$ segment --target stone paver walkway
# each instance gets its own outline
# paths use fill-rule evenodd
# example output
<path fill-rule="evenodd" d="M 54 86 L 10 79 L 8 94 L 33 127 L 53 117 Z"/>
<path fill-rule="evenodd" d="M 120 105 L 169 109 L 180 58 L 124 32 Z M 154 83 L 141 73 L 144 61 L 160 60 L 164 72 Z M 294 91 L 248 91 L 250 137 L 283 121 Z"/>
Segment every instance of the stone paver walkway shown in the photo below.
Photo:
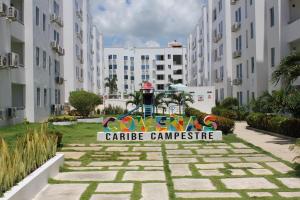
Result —
<path fill-rule="evenodd" d="M 300 199 L 300 179 L 289 174 L 293 169 L 289 166 L 275 158 L 265 154 L 242 143 L 230 143 L 220 142 L 218 143 L 197 143 L 155 144 L 147 143 L 117 144 L 111 143 L 97 144 L 87 147 L 73 145 L 62 149 L 67 155 L 64 168 L 36 198 L 36 200 L 63 200 L 68 199 L 81 200 L 138 200 L 201 199 L 248 199 L 254 197 L 269 197 L 273 199 L 289 198 Z"/>
<path fill-rule="evenodd" d="M 291 162 L 295 162 L 294 159 L 295 158 L 297 154 L 296 153 L 291 151 L 289 148 L 294 142 L 290 140 L 262 133 L 252 130 L 247 129 L 247 123 L 245 122 L 236 122 L 235 124 L 235 128 L 234 133 L 239 137 L 246 141 L 255 145 L 263 149 L 284 160 Z"/>

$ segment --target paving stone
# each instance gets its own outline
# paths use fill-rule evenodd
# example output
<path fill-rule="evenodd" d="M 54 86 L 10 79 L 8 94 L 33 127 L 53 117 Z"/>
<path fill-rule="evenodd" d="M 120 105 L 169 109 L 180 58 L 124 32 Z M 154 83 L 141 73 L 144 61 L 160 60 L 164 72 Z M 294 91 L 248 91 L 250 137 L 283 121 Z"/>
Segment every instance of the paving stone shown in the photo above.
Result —
<path fill-rule="evenodd" d="M 251 154 L 229 154 L 226 156 L 233 157 L 262 157 L 266 155 L 264 154 L 253 153 Z"/>
<path fill-rule="evenodd" d="M 202 144 L 181 144 L 184 146 L 202 146 Z"/>
<path fill-rule="evenodd" d="M 265 164 L 278 172 L 283 173 L 281 174 L 285 174 L 291 171 L 293 171 L 293 169 L 285 164 L 281 162 L 266 162 Z"/>
<path fill-rule="evenodd" d="M 117 174 L 117 171 L 88 171 L 82 172 L 63 172 L 58 174 L 55 178 L 56 180 L 75 181 L 113 181 L 115 178 Z"/>
<path fill-rule="evenodd" d="M 217 147 L 211 146 L 204 146 L 201 148 L 206 149 L 215 149 Z"/>
<path fill-rule="evenodd" d="M 81 164 L 81 161 L 65 161 L 64 163 L 69 166 L 74 167 L 81 166 L 82 162 Z"/>
<path fill-rule="evenodd" d="M 88 145 L 92 147 L 101 146 L 101 144 L 97 143 L 92 143 Z"/>
<path fill-rule="evenodd" d="M 199 149 L 199 147 L 193 146 L 189 147 L 189 146 L 183 148 L 185 149 L 194 150 Z"/>
<path fill-rule="evenodd" d="M 121 152 L 128 151 L 129 149 L 129 147 L 107 147 L 106 151 Z"/>
<path fill-rule="evenodd" d="M 162 171 L 128 171 L 124 173 L 123 180 L 125 181 L 165 181 L 165 173 Z"/>
<path fill-rule="evenodd" d="M 86 189 L 89 185 L 90 184 L 73 184 L 69 183 L 71 184 L 49 184 L 33 199 L 36 200 L 57 200 L 61 199 L 66 200 L 71 200 L 80 199 L 80 198 L 82 194 Z"/>
<path fill-rule="evenodd" d="M 187 164 L 170 164 L 169 167 L 171 171 L 171 175 L 174 176 L 192 176 L 192 174 L 189 168 L 189 165 Z"/>
<path fill-rule="evenodd" d="M 173 179 L 174 185 L 175 190 L 181 191 L 183 190 L 187 190 L 187 191 L 191 190 L 195 191 L 204 190 L 216 190 L 215 186 L 212 183 L 209 179 L 205 179 L 187 178 L 175 178 L 177 179 Z"/>
<path fill-rule="evenodd" d="M 146 167 L 148 166 L 144 167 L 144 170 L 159 170 L 161 171 L 165 168 L 161 167 Z"/>
<path fill-rule="evenodd" d="M 140 152 L 120 152 L 120 155 L 127 156 L 137 156 L 143 154 Z"/>
<path fill-rule="evenodd" d="M 151 146 L 157 147 L 161 147 L 161 144 L 151 143 L 147 143 L 145 144 L 143 145 L 148 147 Z"/>
<path fill-rule="evenodd" d="M 137 170 L 140 168 L 137 166 L 122 166 L 124 167 L 121 166 L 119 167 L 108 167 L 109 170 Z"/>
<path fill-rule="evenodd" d="M 86 153 L 84 152 L 57 152 L 60 153 L 64 154 L 64 159 L 78 159 L 84 155 Z"/>
<path fill-rule="evenodd" d="M 161 151 L 161 147 L 135 147 L 134 146 L 133 151 L 140 151 L 145 152 L 143 151 L 150 152 L 152 151 L 159 152 Z"/>
<path fill-rule="evenodd" d="M 132 192 L 133 190 L 133 183 L 99 183 L 97 187 L 95 192 L 109 193 L 116 192 Z"/>
<path fill-rule="evenodd" d="M 228 163 L 231 167 L 236 168 L 247 168 L 260 169 L 264 167 L 257 163 Z"/>
<path fill-rule="evenodd" d="M 147 152 L 146 155 L 146 159 L 149 160 L 163 160 L 162 153 L 160 152 Z"/>
<path fill-rule="evenodd" d="M 227 145 L 228 146 L 218 146 L 215 148 L 224 149 L 232 149 L 232 147 L 231 147 Z"/>
<path fill-rule="evenodd" d="M 142 196 L 141 200 L 169 200 L 169 197 L 167 185 L 164 183 L 143 183 L 142 186 Z"/>
<path fill-rule="evenodd" d="M 205 157 L 203 155 L 199 155 L 195 154 L 193 155 L 167 155 L 167 158 L 200 158 Z"/>
<path fill-rule="evenodd" d="M 267 192 L 247 192 L 247 195 L 250 197 L 272 197 L 273 195 L 271 193 Z"/>
<path fill-rule="evenodd" d="M 120 166 L 125 162 L 121 161 L 94 161 L 90 163 L 86 166 L 99 166 L 103 167 L 108 166 Z"/>
<path fill-rule="evenodd" d="M 79 171 L 82 170 L 101 170 L 104 168 L 102 167 L 68 167 L 68 169 Z"/>
<path fill-rule="evenodd" d="M 251 162 L 264 162 L 273 161 L 277 161 L 273 158 L 268 156 L 263 156 L 261 157 L 243 157 L 246 161 Z"/>
<path fill-rule="evenodd" d="M 91 157 L 97 158 L 101 158 L 99 159 L 104 158 L 109 158 L 113 156 L 111 155 L 103 155 L 93 154 L 95 155 L 91 155 Z"/>
<path fill-rule="evenodd" d="M 195 151 L 199 154 L 227 154 L 228 152 L 227 150 L 223 149 L 199 149 Z"/>
<path fill-rule="evenodd" d="M 124 156 L 122 157 L 118 157 L 118 160 L 139 160 L 140 158 L 139 157 L 129 156 Z"/>
<path fill-rule="evenodd" d="M 178 198 L 198 199 L 203 198 L 203 199 L 214 198 L 241 198 L 241 197 L 238 193 L 232 192 L 196 192 L 190 193 L 192 192 L 186 193 L 178 193 L 177 191 L 176 196 Z"/>
<path fill-rule="evenodd" d="M 242 176 L 246 175 L 246 172 L 242 169 L 228 169 L 230 173 L 230 175 L 235 176 Z"/>
<path fill-rule="evenodd" d="M 201 169 L 218 169 L 225 168 L 224 164 L 222 163 L 218 163 L 214 164 L 196 164 L 196 166 L 195 164 L 196 168 Z"/>
<path fill-rule="evenodd" d="M 294 189 L 300 189 L 300 178 L 276 178 L 289 188 Z"/>
<path fill-rule="evenodd" d="M 223 176 L 225 175 L 218 170 L 216 169 L 210 169 L 208 170 L 198 170 L 201 175 L 204 176 Z"/>
<path fill-rule="evenodd" d="M 216 162 L 220 163 L 221 162 L 241 162 L 241 159 L 236 157 L 223 157 L 217 158 L 219 157 L 215 158 L 211 157 L 209 158 L 203 158 L 204 162 L 213 163 L 211 162 Z"/>
<path fill-rule="evenodd" d="M 272 175 L 273 174 L 272 171 L 271 171 L 267 169 L 248 169 L 248 172 L 249 170 L 252 174 L 257 175 Z"/>
<path fill-rule="evenodd" d="M 128 165 L 129 166 L 163 166 L 163 162 L 161 161 L 130 161 Z"/>
<path fill-rule="evenodd" d="M 189 150 L 166 150 L 167 154 L 176 155 L 190 155 L 193 153 Z"/>
<path fill-rule="evenodd" d="M 65 151 L 66 150 L 84 151 L 99 151 L 103 148 L 101 147 L 88 147 L 82 146 L 84 147 L 66 147 L 61 149 Z"/>
<path fill-rule="evenodd" d="M 263 189 L 274 189 L 278 188 L 276 185 L 270 182 L 266 179 L 261 177 L 257 178 L 231 178 L 221 179 L 222 183 L 229 189 Z"/>
<path fill-rule="evenodd" d="M 291 198 L 296 197 L 300 197 L 300 192 L 278 192 L 278 194 L 282 197 Z"/>
<path fill-rule="evenodd" d="M 238 148 L 251 148 L 246 145 L 242 143 L 230 143 L 233 147 Z"/>
<path fill-rule="evenodd" d="M 95 194 L 89 199 L 92 200 L 129 200 L 131 199 L 130 194 Z"/>
<path fill-rule="evenodd" d="M 257 153 L 257 151 L 253 149 L 231 149 L 231 151 L 235 152 L 233 153 L 246 154 Z"/>
<path fill-rule="evenodd" d="M 166 149 L 178 149 L 178 145 L 176 144 L 167 144 L 165 145 Z"/>
<path fill-rule="evenodd" d="M 67 144 L 67 147 L 76 147 L 77 146 L 78 147 L 82 147 L 87 145 L 83 144 Z"/>
<path fill-rule="evenodd" d="M 170 164 L 171 162 L 172 164 L 175 163 L 198 163 L 199 161 L 195 158 L 168 158 Z"/>

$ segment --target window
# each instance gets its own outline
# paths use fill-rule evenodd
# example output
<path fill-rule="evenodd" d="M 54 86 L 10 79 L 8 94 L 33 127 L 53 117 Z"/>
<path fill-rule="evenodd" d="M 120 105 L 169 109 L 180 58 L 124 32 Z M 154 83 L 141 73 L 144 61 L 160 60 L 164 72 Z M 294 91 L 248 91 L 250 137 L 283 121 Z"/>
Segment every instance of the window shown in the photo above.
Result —
<path fill-rule="evenodd" d="M 43 68 L 46 69 L 46 57 L 47 59 L 46 51 L 43 51 Z"/>
<path fill-rule="evenodd" d="M 223 54 L 223 45 L 222 43 L 219 47 L 219 56 L 222 56 Z"/>
<path fill-rule="evenodd" d="M 59 15 L 59 4 L 55 1 L 53 1 L 53 8 L 54 12 L 58 17 Z"/>
<path fill-rule="evenodd" d="M 245 0 L 245 18 L 249 17 L 248 16 L 248 2 L 247 1 L 249 0 Z"/>
<path fill-rule="evenodd" d="M 219 33 L 222 34 L 223 32 L 223 22 L 222 20 L 219 24 Z"/>
<path fill-rule="evenodd" d="M 164 80 L 164 75 L 157 75 L 157 80 Z"/>
<path fill-rule="evenodd" d="M 215 98 L 216 102 L 219 102 L 218 91 L 218 89 L 216 89 L 215 92 Z"/>
<path fill-rule="evenodd" d="M 117 65 L 113 65 L 113 69 L 117 69 Z"/>
<path fill-rule="evenodd" d="M 236 22 L 241 22 L 241 8 L 238 8 L 235 12 L 235 18 Z"/>
<path fill-rule="evenodd" d="M 59 31 L 58 33 L 55 29 L 54 32 L 54 41 L 56 41 L 59 45 Z"/>
<path fill-rule="evenodd" d="M 156 55 L 156 60 L 160 61 L 164 61 L 164 55 Z"/>
<path fill-rule="evenodd" d="M 113 55 L 113 59 L 117 59 L 117 55 Z"/>
<path fill-rule="evenodd" d="M 237 92 L 237 97 L 240 107 L 243 103 L 243 92 L 241 91 L 242 92 Z"/>
<path fill-rule="evenodd" d="M 37 97 L 36 101 L 37 99 L 37 106 L 39 107 L 41 102 L 40 101 L 40 88 L 37 88 L 37 94 L 36 99 Z"/>
<path fill-rule="evenodd" d="M 217 18 L 217 12 L 215 8 L 213 11 L 213 20 L 214 22 Z"/>
<path fill-rule="evenodd" d="M 168 59 L 171 59 L 171 54 L 168 54 Z"/>
<path fill-rule="evenodd" d="M 253 5 L 253 0 L 250 0 L 250 5 Z"/>
<path fill-rule="evenodd" d="M 46 16 L 47 15 L 43 14 L 43 31 L 47 30 L 46 29 Z"/>
<path fill-rule="evenodd" d="M 39 55 L 40 51 L 39 53 L 39 47 L 36 47 L 36 65 L 39 66 L 39 59 L 40 61 Z"/>
<path fill-rule="evenodd" d="M 219 0 L 218 4 L 219 10 L 220 13 L 222 9 L 222 0 Z"/>
<path fill-rule="evenodd" d="M 124 79 L 127 80 L 128 80 L 128 75 L 124 75 Z"/>
<path fill-rule="evenodd" d="M 251 57 L 251 72 L 254 73 L 255 69 L 254 57 Z"/>
<path fill-rule="evenodd" d="M 250 102 L 250 92 L 251 91 L 247 90 L 247 104 L 251 103 Z"/>
<path fill-rule="evenodd" d="M 112 55 L 109 55 L 108 58 L 110 61 L 112 59 Z"/>
<path fill-rule="evenodd" d="M 254 26 L 253 22 L 251 22 L 250 27 L 250 36 L 252 40 L 254 37 Z"/>
<path fill-rule="evenodd" d="M 271 67 L 274 67 L 275 65 L 275 48 L 271 48 Z"/>
<path fill-rule="evenodd" d="M 158 84 L 157 86 L 157 90 L 164 90 L 164 85 L 162 84 Z"/>
<path fill-rule="evenodd" d="M 128 56 L 124 56 L 124 60 L 128 60 Z"/>
<path fill-rule="evenodd" d="M 39 26 L 39 9 L 40 8 L 36 7 L 36 26 Z"/>
<path fill-rule="evenodd" d="M 256 93 L 252 92 L 252 100 L 255 100 L 255 94 Z"/>
<path fill-rule="evenodd" d="M 236 78 L 238 79 L 242 79 L 242 64 L 240 64 L 236 66 Z"/>
<path fill-rule="evenodd" d="M 220 91 L 220 100 L 223 101 L 224 99 L 224 88 L 221 88 Z"/>
<path fill-rule="evenodd" d="M 49 55 L 49 76 L 51 76 L 51 65 L 52 65 L 51 61 L 51 57 Z"/>
<path fill-rule="evenodd" d="M 56 59 L 54 63 L 55 65 L 55 76 L 57 76 L 55 77 L 60 76 L 60 64 Z"/>
<path fill-rule="evenodd" d="M 44 107 L 48 106 L 47 105 L 47 89 L 44 89 Z"/>
<path fill-rule="evenodd" d="M 220 79 L 223 80 L 224 78 L 224 68 L 225 67 L 221 66 L 220 71 Z"/>
<path fill-rule="evenodd" d="M 236 38 L 236 49 L 237 51 L 242 50 L 242 37 L 240 34 L 240 36 Z"/>
<path fill-rule="evenodd" d="M 128 70 L 128 65 L 125 65 L 124 68 L 124 70 Z"/>
<path fill-rule="evenodd" d="M 270 25 L 272 28 L 275 24 L 275 19 L 274 16 L 275 18 L 274 13 L 274 8 L 273 6 L 270 10 Z"/>
<path fill-rule="evenodd" d="M 157 65 L 157 71 L 163 71 L 164 69 L 164 65 Z"/>
<path fill-rule="evenodd" d="M 246 66 L 247 70 L 246 68 L 246 75 L 248 80 L 249 78 L 249 60 L 247 60 L 246 63 L 247 63 Z"/>
<path fill-rule="evenodd" d="M 248 48 L 248 36 L 249 38 L 248 34 L 248 30 L 246 30 L 246 48 Z"/>

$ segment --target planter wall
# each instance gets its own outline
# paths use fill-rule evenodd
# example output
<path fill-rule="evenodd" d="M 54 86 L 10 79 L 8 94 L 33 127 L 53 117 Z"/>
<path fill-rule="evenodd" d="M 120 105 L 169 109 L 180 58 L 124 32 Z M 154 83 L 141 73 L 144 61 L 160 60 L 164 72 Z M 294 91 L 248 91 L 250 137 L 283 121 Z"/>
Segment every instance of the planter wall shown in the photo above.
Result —
<path fill-rule="evenodd" d="M 74 121 L 69 122 L 71 121 L 66 121 L 64 122 L 53 122 L 52 124 L 56 126 L 68 126 L 78 124 L 76 123 L 78 122 Z"/>
<path fill-rule="evenodd" d="M 78 119 L 77 121 L 81 123 L 102 123 L 103 122 L 103 118 L 87 118 L 85 119 Z"/>
<path fill-rule="evenodd" d="M 56 156 L 52 158 L 25 178 L 10 190 L 5 193 L 3 198 L 0 198 L 0 200 L 24 200 L 33 199 L 48 183 L 48 179 L 55 176 L 59 173 L 59 167 L 63 165 L 64 159 L 64 155 L 62 154 L 57 154 Z"/>

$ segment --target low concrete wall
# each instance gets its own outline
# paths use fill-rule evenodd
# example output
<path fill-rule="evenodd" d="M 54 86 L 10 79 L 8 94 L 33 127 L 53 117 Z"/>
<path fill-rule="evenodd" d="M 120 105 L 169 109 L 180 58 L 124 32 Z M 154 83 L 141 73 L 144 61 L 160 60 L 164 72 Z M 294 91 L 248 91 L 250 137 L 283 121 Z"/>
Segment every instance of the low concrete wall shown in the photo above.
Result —
<path fill-rule="evenodd" d="M 0 200 L 26 200 L 33 199 L 48 183 L 48 178 L 56 176 L 59 172 L 59 167 L 63 165 L 64 159 L 64 155 L 62 154 L 57 154 L 56 156 L 52 158 L 36 170 L 29 175 L 15 186 L 9 191 L 5 193 L 3 198 L 0 198 Z"/>

